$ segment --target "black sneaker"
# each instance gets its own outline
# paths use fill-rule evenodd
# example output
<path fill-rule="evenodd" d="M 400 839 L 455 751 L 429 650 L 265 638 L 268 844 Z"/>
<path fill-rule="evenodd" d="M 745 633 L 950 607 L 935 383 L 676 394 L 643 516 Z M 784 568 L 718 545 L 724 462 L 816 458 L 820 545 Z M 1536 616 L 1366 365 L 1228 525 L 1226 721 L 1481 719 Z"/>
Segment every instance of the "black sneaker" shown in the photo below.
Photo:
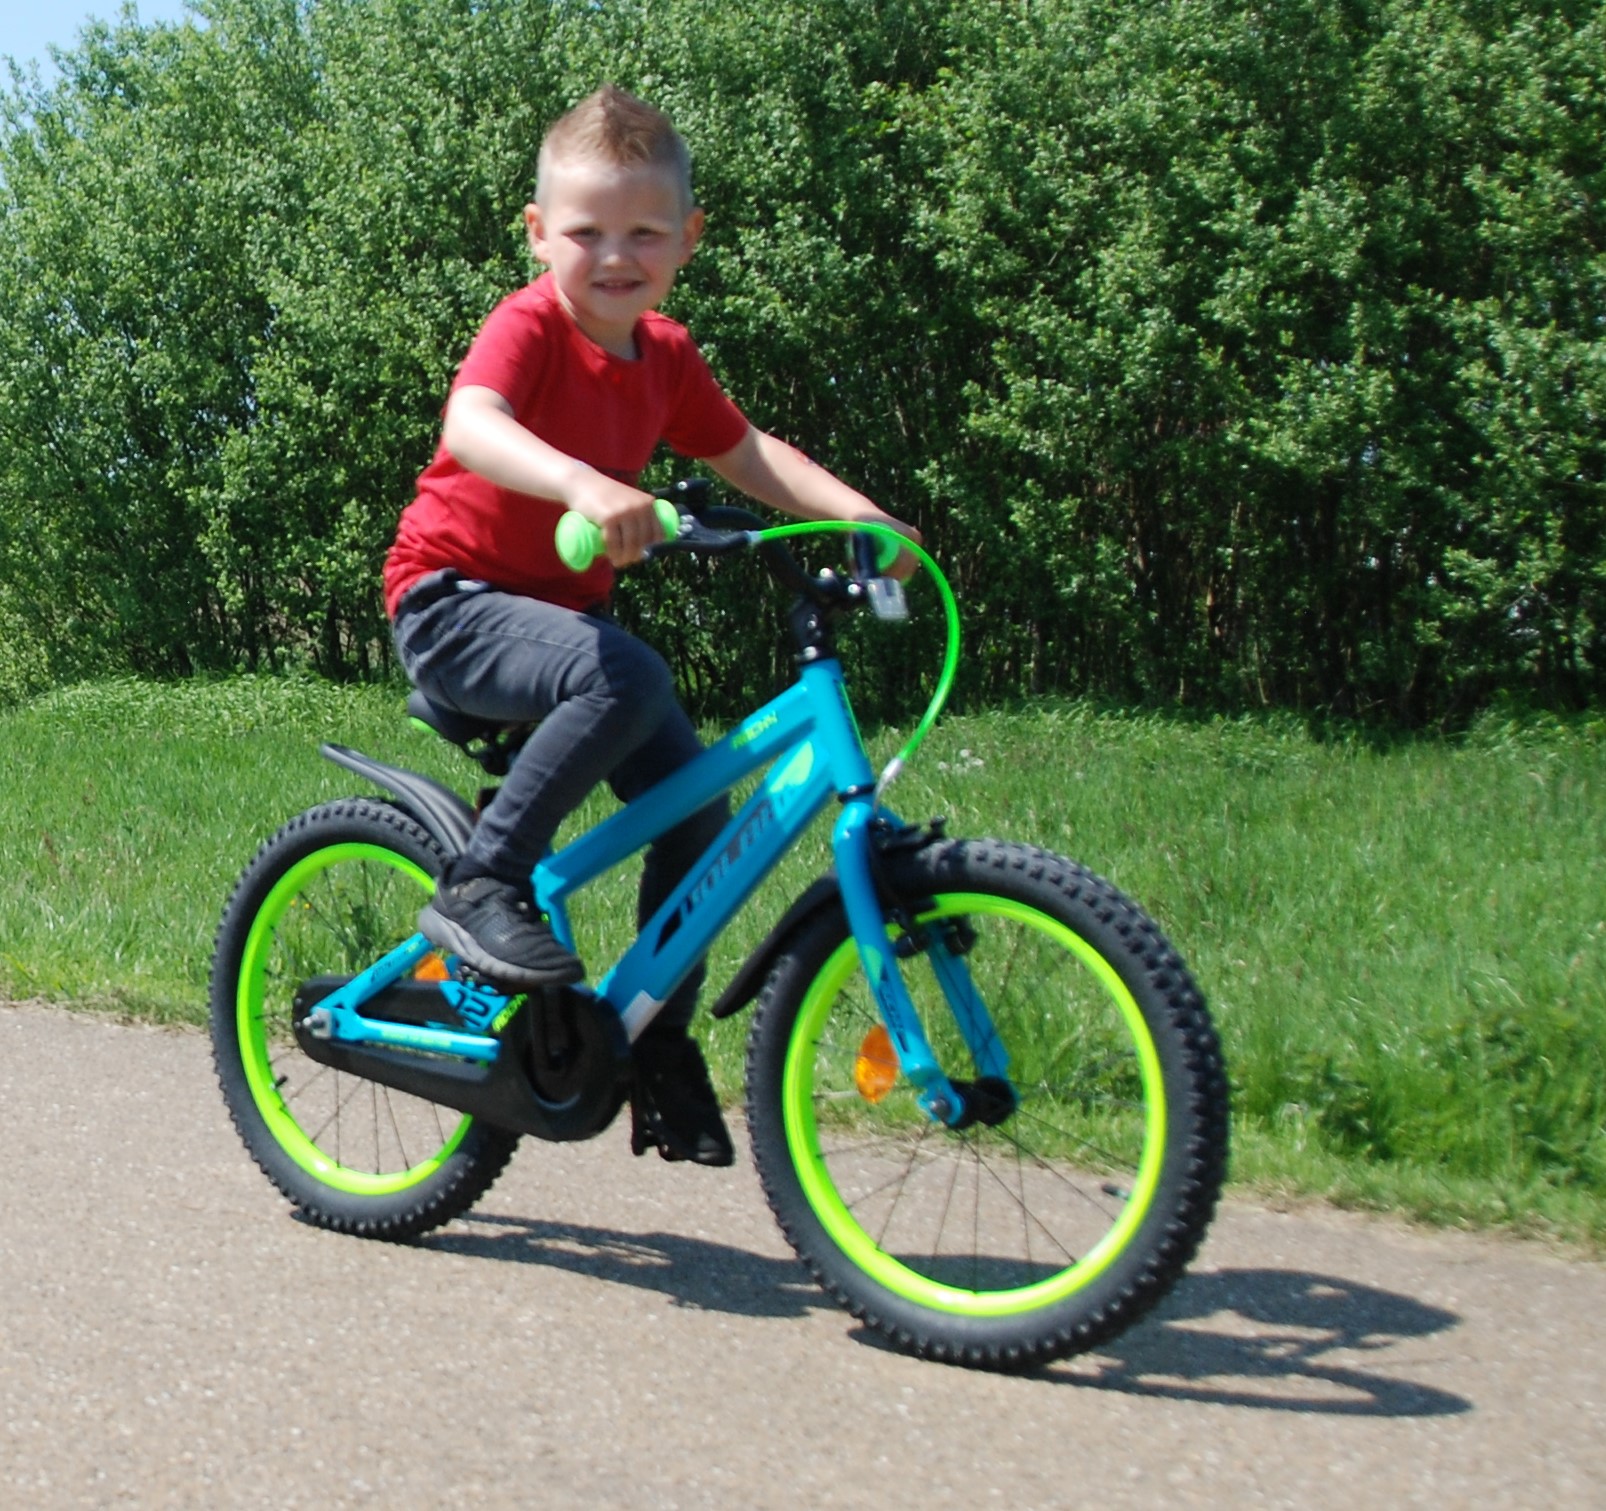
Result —
<path fill-rule="evenodd" d="M 734 1161 L 734 1149 L 698 1043 L 680 1031 L 654 1034 L 648 1031 L 634 1047 L 635 1085 L 632 1100 L 632 1150 L 639 1155 L 655 1145 L 664 1159 L 717 1167 L 730 1166 Z"/>
<path fill-rule="evenodd" d="M 526 989 L 577 982 L 584 978 L 584 967 L 578 958 L 562 946 L 520 888 L 492 876 L 479 875 L 460 882 L 442 884 L 418 916 L 418 928 L 430 942 L 457 955 L 466 966 L 500 984 Z"/>

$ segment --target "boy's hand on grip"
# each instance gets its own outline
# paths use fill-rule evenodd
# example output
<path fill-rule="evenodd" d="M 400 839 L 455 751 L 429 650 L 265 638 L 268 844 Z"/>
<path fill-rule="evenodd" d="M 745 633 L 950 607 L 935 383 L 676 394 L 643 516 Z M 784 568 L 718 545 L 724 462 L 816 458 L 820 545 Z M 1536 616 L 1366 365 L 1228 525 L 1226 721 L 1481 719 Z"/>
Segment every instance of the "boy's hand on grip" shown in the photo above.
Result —
<path fill-rule="evenodd" d="M 555 543 L 559 557 L 570 570 L 578 572 L 586 570 L 598 556 L 607 554 L 602 529 L 593 521 L 575 510 L 562 515 L 557 525 Z M 672 538 L 680 531 L 680 515 L 672 504 L 664 500 L 653 500 L 656 535 L 653 544 Z"/>
<path fill-rule="evenodd" d="M 566 500 L 573 512 L 596 528 L 591 553 L 577 570 L 581 570 L 599 555 L 605 553 L 614 567 L 626 567 L 640 560 L 647 549 L 665 539 L 665 528 L 652 495 L 586 466 L 567 491 Z M 577 526 L 569 526 L 571 547 L 578 550 Z M 565 563 L 574 566 L 568 555 L 563 556 Z M 564 555 L 561 537 L 558 550 Z"/>

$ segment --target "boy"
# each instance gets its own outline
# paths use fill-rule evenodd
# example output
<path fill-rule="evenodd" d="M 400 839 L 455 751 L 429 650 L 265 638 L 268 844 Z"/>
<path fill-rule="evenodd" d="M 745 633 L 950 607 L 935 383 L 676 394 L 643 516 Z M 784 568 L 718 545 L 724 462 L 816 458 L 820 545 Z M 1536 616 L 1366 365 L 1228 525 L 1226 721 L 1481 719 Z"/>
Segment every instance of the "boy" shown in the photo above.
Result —
<path fill-rule="evenodd" d="M 450 862 L 418 924 L 425 936 L 489 977 L 518 990 L 578 981 L 585 972 L 533 907 L 529 876 L 562 820 L 604 775 L 621 801 L 630 801 L 694 757 L 702 749 L 660 656 L 610 622 L 606 607 L 615 569 L 633 564 L 661 535 L 651 496 L 634 485 L 660 439 L 764 503 L 800 517 L 876 521 L 919 536 L 785 443 L 752 427 L 719 388 L 685 330 L 655 312 L 698 243 L 705 218 L 692 201 L 687 148 L 662 112 L 607 85 L 556 122 L 541 146 L 535 202 L 523 212 L 532 253 L 548 271 L 492 311 L 456 375 L 445 411 L 442 441 L 401 521 L 384 570 L 386 599 L 403 668 L 432 701 L 491 721 L 539 722 L 462 855 Z M 701 982 L 700 968 L 674 993 L 635 1046 L 637 1116 L 666 1157 L 726 1166 L 734 1155 L 700 1050 L 687 1032 Z M 724 825 L 723 802 L 678 825 L 647 852 L 637 920 L 643 923 Z M 555 556 L 554 527 L 565 508 L 579 511 L 600 526 L 607 555 L 583 574 L 570 573 Z"/>

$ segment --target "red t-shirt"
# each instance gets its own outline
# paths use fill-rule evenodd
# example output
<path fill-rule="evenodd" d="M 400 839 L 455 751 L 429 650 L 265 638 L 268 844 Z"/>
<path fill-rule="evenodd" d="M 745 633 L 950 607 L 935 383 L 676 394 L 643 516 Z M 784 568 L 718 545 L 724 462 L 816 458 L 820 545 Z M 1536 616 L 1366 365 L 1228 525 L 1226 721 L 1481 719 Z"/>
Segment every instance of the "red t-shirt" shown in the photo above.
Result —
<path fill-rule="evenodd" d="M 633 483 L 661 440 L 686 457 L 716 457 L 738 445 L 749 423 L 719 387 L 685 328 L 652 311 L 635 326 L 636 361 L 615 357 L 589 340 L 561 307 L 549 272 L 496 306 L 477 335 L 452 384 L 488 387 L 507 399 L 520 423 L 554 447 L 618 479 Z M 605 599 L 614 575 L 605 557 L 579 575 L 566 568 L 555 552 L 554 533 L 564 506 L 499 486 L 460 466 L 442 444 L 419 479 L 415 500 L 404 510 L 384 570 L 385 605 L 392 616 L 408 586 L 427 573 L 447 566 L 500 588 L 580 609 Z"/>

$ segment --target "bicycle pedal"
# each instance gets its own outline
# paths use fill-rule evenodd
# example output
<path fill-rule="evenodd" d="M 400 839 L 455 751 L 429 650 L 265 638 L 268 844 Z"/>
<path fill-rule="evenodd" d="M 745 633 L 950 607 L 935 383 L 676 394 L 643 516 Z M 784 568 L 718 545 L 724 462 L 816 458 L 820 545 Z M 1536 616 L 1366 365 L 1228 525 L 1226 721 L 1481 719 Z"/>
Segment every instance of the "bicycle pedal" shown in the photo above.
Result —
<path fill-rule="evenodd" d="M 656 1114 L 649 1109 L 644 1109 L 638 1100 L 633 1098 L 631 1102 L 631 1151 L 634 1156 L 639 1157 L 654 1149 L 667 1162 L 680 1162 L 684 1157 L 673 1152 L 660 1131 Z"/>

